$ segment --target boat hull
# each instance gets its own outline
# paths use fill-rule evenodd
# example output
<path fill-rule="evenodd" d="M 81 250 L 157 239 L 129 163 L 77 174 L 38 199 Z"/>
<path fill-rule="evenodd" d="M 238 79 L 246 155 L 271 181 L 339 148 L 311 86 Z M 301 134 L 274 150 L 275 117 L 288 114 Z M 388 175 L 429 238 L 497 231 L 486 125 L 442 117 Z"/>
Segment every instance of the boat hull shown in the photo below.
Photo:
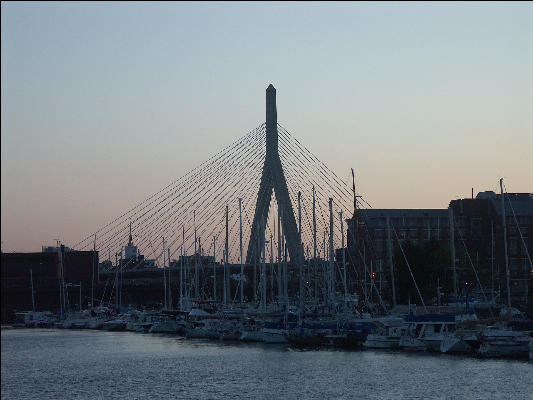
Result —
<path fill-rule="evenodd" d="M 363 344 L 364 348 L 381 348 L 386 349 L 397 348 L 399 347 L 400 337 L 393 337 L 381 335 L 369 334 L 366 340 Z"/>
<path fill-rule="evenodd" d="M 280 343 L 289 343 L 286 337 L 286 330 L 276 329 L 270 329 L 267 328 L 263 329 L 263 339 L 265 343 L 271 343 L 269 344 Z"/>

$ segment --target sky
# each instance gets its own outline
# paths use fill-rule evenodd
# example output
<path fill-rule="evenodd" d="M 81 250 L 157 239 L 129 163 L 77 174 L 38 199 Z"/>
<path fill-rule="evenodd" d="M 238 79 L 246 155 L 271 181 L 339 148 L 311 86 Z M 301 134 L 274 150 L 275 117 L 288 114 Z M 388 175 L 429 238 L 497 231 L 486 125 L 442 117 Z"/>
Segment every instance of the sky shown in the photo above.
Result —
<path fill-rule="evenodd" d="M 508 192 L 533 192 L 533 3 L 329 3 L 197 3 L 48 3 L 1 2 L 1 251 L 37 251 L 59 239 L 67 245 L 75 243 L 263 123 L 265 118 L 265 89 L 271 81 L 277 89 L 278 122 L 346 182 L 351 181 L 351 168 L 355 169 L 357 190 L 375 208 L 446 208 L 451 200 L 486 190 L 499 190 L 498 181 L 503 176 Z"/>

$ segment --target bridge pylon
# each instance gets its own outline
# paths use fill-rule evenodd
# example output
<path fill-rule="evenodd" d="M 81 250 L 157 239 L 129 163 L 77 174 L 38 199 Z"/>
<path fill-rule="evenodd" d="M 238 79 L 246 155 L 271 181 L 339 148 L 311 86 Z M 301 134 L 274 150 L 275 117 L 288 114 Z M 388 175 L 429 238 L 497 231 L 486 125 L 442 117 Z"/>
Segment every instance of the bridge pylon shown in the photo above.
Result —
<path fill-rule="evenodd" d="M 276 99 L 276 90 L 271 83 L 266 90 L 266 154 L 257 199 L 246 259 L 246 264 L 260 263 L 261 250 L 265 239 L 265 228 L 272 195 L 272 191 L 274 191 L 281 219 L 282 226 L 288 252 L 292 261 L 298 260 L 301 247 L 296 222 L 278 149 L 278 133 Z"/>

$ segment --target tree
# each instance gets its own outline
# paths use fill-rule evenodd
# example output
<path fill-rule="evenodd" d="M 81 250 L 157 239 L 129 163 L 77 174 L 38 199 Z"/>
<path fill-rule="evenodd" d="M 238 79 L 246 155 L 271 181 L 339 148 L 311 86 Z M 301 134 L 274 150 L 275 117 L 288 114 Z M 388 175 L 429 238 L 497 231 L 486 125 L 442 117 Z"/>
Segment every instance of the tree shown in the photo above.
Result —
<path fill-rule="evenodd" d="M 433 240 L 415 243 L 409 241 L 401 244 L 405 254 L 405 259 L 398 245 L 395 251 L 394 258 L 396 289 L 399 303 L 405 304 L 410 300 L 415 303 L 420 303 L 419 296 L 405 260 L 406 257 L 412 272 L 425 303 L 429 304 L 433 298 L 437 298 L 437 285 L 439 281 L 441 293 L 451 293 L 453 290 L 453 280 L 451 268 L 451 259 L 449 246 L 445 243 Z"/>

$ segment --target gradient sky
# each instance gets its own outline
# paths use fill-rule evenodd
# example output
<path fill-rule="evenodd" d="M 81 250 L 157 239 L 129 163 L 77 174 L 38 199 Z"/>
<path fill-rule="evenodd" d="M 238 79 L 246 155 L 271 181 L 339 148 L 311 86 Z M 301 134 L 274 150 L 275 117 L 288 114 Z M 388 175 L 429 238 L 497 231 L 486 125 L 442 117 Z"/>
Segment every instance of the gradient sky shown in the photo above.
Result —
<path fill-rule="evenodd" d="M 278 121 L 342 178 L 350 181 L 350 168 L 355 168 L 358 190 L 374 208 L 446 208 L 451 199 L 470 196 L 470 191 L 497 190 L 499 177 L 504 177 L 509 192 L 533 192 L 533 3 L 130 3 L 33 3 L 1 2 L 1 229 L 2 251 L 38 251 L 58 238 L 68 245 L 73 244 L 265 121 L 265 89 L 271 80 L 277 89 Z"/>

